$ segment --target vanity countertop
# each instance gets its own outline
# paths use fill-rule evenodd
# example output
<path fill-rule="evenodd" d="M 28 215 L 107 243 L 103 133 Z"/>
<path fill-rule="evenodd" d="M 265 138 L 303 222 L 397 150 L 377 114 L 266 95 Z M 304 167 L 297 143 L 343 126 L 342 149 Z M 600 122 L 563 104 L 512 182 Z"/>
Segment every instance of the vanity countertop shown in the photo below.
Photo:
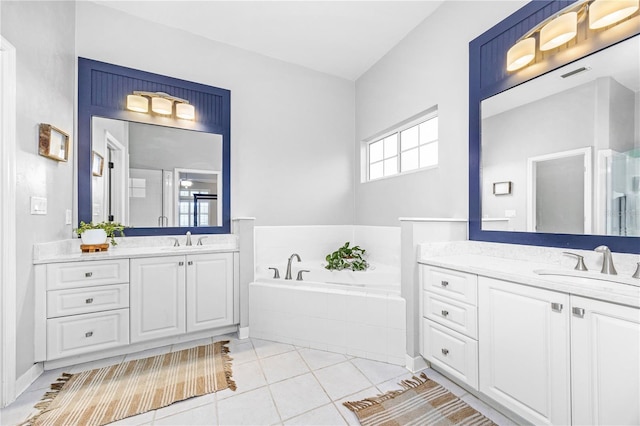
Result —
<path fill-rule="evenodd" d="M 72 239 L 34 245 L 33 264 L 42 264 L 68 262 L 84 262 L 88 261 L 122 259 L 164 256 L 172 256 L 230 252 L 239 252 L 237 235 L 229 234 L 223 235 L 207 235 L 207 240 L 205 244 L 188 246 L 184 244 L 184 236 L 177 236 L 173 238 L 180 238 L 181 245 L 177 248 L 172 245 L 173 241 L 167 237 L 135 237 L 117 238 L 120 243 L 116 246 L 110 246 L 106 252 L 84 253 L 80 251 L 80 240 Z M 194 239 L 203 235 L 193 237 Z"/>
<path fill-rule="evenodd" d="M 634 307 L 640 307 L 640 287 L 626 284 L 615 283 L 607 281 L 582 280 L 568 277 L 553 275 L 539 275 L 533 271 L 540 270 L 554 270 L 561 271 L 565 268 L 547 263 L 476 254 L 460 254 L 456 255 L 434 256 L 422 256 L 417 263 L 466 272 L 497 279 L 509 281 L 531 286 L 622 304 Z M 591 271 L 584 276 L 593 276 L 600 273 Z"/>

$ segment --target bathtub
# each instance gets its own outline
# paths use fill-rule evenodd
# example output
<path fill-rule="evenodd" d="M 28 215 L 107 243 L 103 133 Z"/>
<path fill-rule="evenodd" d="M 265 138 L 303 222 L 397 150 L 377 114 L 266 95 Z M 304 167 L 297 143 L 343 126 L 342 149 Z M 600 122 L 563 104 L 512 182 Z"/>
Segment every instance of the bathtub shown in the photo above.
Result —
<path fill-rule="evenodd" d="M 406 307 L 404 299 L 400 296 L 399 269 L 383 265 L 375 265 L 373 269 L 365 271 L 330 271 L 323 268 L 319 262 L 303 262 L 292 265 L 293 280 L 284 280 L 286 268 L 279 268 L 281 279 L 274 279 L 265 273 L 266 267 L 256 270 L 256 281 L 249 284 L 249 335 L 253 337 L 397 364 L 405 366 L 406 322 Z M 310 269 L 308 273 L 303 274 L 303 281 L 296 281 L 297 270 Z"/>

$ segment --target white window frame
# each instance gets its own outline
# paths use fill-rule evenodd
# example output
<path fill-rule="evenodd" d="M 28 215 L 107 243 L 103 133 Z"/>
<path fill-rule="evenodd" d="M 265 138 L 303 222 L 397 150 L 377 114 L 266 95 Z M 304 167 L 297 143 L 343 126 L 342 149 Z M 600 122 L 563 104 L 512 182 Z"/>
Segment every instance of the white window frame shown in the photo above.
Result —
<path fill-rule="evenodd" d="M 439 167 L 439 154 L 438 154 L 437 163 L 429 166 L 421 167 L 406 171 L 402 171 L 401 154 L 412 149 L 418 149 L 423 146 L 433 143 L 438 143 L 438 152 L 439 152 L 440 131 L 440 126 L 438 122 L 438 138 L 435 140 L 403 151 L 401 148 L 401 133 L 406 130 L 412 128 L 432 119 L 439 117 L 437 106 L 436 106 L 405 121 L 399 124 L 363 141 L 362 146 L 362 169 L 361 178 L 362 183 L 372 182 L 427 170 Z M 391 175 L 378 177 L 373 179 L 370 178 L 370 146 L 374 143 L 381 141 L 397 133 L 397 173 Z M 385 162 L 384 156 L 379 162 Z"/>

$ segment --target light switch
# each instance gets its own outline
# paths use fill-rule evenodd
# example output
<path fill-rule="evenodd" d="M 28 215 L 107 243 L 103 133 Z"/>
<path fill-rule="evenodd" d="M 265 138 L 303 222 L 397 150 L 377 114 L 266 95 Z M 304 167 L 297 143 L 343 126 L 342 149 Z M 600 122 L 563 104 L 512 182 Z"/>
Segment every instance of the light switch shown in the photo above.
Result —
<path fill-rule="evenodd" d="M 70 209 L 66 209 L 65 212 L 65 224 L 67 225 L 71 225 L 72 223 L 72 212 Z"/>
<path fill-rule="evenodd" d="M 31 214 L 34 215 L 46 215 L 47 213 L 47 198 L 43 197 L 32 197 L 30 198 L 31 206 Z"/>

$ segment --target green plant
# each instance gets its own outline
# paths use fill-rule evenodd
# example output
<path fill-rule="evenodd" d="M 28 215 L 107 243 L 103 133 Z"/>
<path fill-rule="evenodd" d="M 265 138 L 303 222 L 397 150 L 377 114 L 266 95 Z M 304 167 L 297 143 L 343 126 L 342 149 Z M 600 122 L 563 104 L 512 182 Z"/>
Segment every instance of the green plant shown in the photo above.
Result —
<path fill-rule="evenodd" d="M 341 247 L 332 253 L 327 255 L 326 258 L 327 264 L 324 268 L 331 270 L 340 270 L 349 269 L 355 271 L 363 271 L 367 269 L 369 265 L 367 261 L 363 257 L 366 251 L 358 246 L 349 247 L 351 243 L 347 242 Z"/>
<path fill-rule="evenodd" d="M 124 232 L 125 226 L 119 223 L 115 222 L 106 222 L 92 223 L 94 222 L 86 223 L 81 220 L 79 228 L 78 227 L 76 231 L 79 236 L 84 232 L 88 230 L 99 229 L 103 229 L 110 241 L 113 246 L 118 245 L 114 238 L 117 236 L 125 236 Z"/>

